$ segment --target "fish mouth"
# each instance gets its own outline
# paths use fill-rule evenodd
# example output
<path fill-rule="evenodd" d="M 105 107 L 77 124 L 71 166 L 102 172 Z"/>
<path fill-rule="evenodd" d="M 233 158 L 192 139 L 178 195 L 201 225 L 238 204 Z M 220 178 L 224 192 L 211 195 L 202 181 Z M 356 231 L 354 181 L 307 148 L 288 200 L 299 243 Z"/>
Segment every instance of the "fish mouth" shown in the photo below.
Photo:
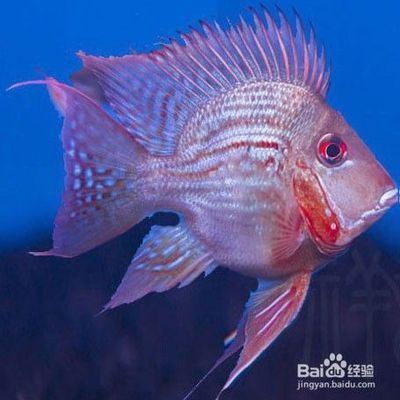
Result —
<path fill-rule="evenodd" d="M 382 195 L 378 203 L 381 208 L 386 209 L 391 207 L 397 203 L 399 202 L 399 190 L 398 188 L 394 188 L 390 190 L 389 190 Z"/>
<path fill-rule="evenodd" d="M 373 209 L 367 211 L 362 214 L 359 219 L 358 219 L 350 225 L 342 222 L 342 229 L 341 236 L 337 242 L 333 245 L 322 244 L 320 242 L 318 246 L 323 253 L 334 254 L 339 254 L 349 246 L 352 241 L 370 226 L 377 221 L 393 206 L 399 202 L 399 188 L 393 187 L 384 192 Z"/>
<path fill-rule="evenodd" d="M 374 223 L 378 220 L 393 206 L 399 202 L 399 188 L 392 188 L 383 193 L 374 208 L 363 213 L 359 219 L 354 223 L 350 226 L 346 226 L 344 230 L 345 233 L 349 233 L 352 232 L 352 236 L 355 237 L 361 233 L 368 227 Z"/>
<path fill-rule="evenodd" d="M 363 214 L 360 219 L 360 223 L 363 222 L 374 222 L 378 219 L 387 211 L 393 206 L 399 202 L 399 188 L 392 188 L 384 193 L 379 200 L 376 206 L 373 210 L 368 211 Z"/>

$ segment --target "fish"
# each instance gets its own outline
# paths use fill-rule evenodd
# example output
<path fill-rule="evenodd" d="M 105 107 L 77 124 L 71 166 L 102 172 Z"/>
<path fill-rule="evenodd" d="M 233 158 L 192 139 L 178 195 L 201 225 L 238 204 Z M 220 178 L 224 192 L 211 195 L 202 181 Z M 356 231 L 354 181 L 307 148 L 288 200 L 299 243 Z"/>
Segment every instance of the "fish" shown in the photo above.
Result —
<path fill-rule="evenodd" d="M 78 52 L 83 68 L 72 76 L 73 84 L 68 85 L 51 78 L 19 83 L 12 87 L 36 84 L 47 86 L 51 99 L 63 117 L 62 138 L 66 179 L 62 205 L 55 220 L 52 250 L 32 254 L 44 256 L 75 257 L 96 247 L 123 233 L 157 211 L 169 211 L 177 214 L 180 220 L 176 226 L 153 226 L 135 255 L 115 293 L 103 309 L 108 310 L 137 300 L 152 292 L 164 292 L 175 287 L 185 287 L 201 275 L 206 276 L 220 266 L 258 280 L 258 287 L 250 295 L 237 328 L 227 339 L 223 353 L 208 373 L 185 398 L 189 397 L 202 381 L 229 357 L 239 352 L 239 357 L 220 393 L 227 389 L 271 344 L 297 316 L 307 295 L 312 274 L 345 252 L 354 240 L 398 202 L 399 191 L 392 178 L 338 111 L 330 107 L 326 100 L 331 76 L 324 49 L 319 45 L 313 28 L 306 28 L 296 11 L 293 23 L 279 8 L 275 16 L 265 7 L 249 10 L 251 22 L 244 18 L 224 28 L 217 23 L 204 22 L 150 52 L 108 57 L 93 56 Z"/>

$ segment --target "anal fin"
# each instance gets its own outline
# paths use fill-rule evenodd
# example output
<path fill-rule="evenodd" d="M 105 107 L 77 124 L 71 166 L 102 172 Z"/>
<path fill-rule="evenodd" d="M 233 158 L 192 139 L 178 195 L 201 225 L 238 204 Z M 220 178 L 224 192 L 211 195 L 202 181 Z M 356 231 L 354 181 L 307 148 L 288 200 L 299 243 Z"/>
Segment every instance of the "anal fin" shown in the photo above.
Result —
<path fill-rule="evenodd" d="M 166 291 L 176 286 L 183 287 L 187 285 L 203 273 L 207 274 L 216 268 L 217 264 L 203 246 L 191 233 L 183 223 L 176 226 L 153 226 L 131 263 L 116 292 L 109 303 L 105 306 L 105 310 L 114 308 L 122 304 L 134 302 L 149 293 Z"/>
<path fill-rule="evenodd" d="M 236 333 L 230 338 L 229 343 L 224 352 L 211 369 L 196 385 L 184 399 L 188 399 L 201 383 L 220 365 L 235 353 L 241 349 L 240 355 L 236 365 L 218 396 L 225 390 L 230 387 L 237 377 L 253 363 L 269 346 L 286 327 L 291 323 L 298 313 L 304 301 L 310 282 L 310 273 L 304 270 L 284 279 L 272 281 L 259 281 L 259 285 L 256 291 L 252 293 L 246 305 L 245 311 L 240 321 Z"/>

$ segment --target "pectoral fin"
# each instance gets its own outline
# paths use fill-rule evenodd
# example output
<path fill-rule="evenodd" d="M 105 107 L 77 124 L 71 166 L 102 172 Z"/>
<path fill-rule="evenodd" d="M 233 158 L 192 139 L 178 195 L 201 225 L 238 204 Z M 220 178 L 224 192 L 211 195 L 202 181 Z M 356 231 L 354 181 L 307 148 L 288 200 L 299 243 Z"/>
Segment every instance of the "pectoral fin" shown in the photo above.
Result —
<path fill-rule="evenodd" d="M 139 249 L 115 293 L 109 303 L 105 306 L 105 310 L 114 308 L 122 304 L 134 302 L 149 293 L 166 291 L 176 286 L 183 287 L 187 285 L 204 272 L 208 275 L 217 265 L 211 256 L 203 246 L 182 223 L 176 226 L 154 226 Z"/>
<path fill-rule="evenodd" d="M 300 272 L 285 279 L 273 281 L 259 281 L 259 285 L 256 291 L 252 293 L 246 305 L 246 308 L 235 334 L 230 336 L 228 346 L 212 368 L 207 374 L 192 390 L 185 398 L 186 400 L 205 378 L 223 362 L 237 351 L 242 349 L 236 365 L 218 396 L 233 383 L 235 379 L 257 359 L 261 354 L 289 324 L 293 321 L 300 309 L 304 300 L 309 286 L 310 276 L 310 272 Z"/>

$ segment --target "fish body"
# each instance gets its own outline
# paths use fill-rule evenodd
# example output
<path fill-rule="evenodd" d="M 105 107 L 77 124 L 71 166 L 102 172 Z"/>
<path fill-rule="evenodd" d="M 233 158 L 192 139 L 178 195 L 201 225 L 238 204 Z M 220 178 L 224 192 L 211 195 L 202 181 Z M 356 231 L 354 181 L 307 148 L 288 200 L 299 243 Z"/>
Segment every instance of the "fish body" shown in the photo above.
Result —
<path fill-rule="evenodd" d="M 319 50 L 313 31 L 307 36 L 300 19 L 296 17 L 295 29 L 280 11 L 278 25 L 267 10 L 260 12 L 252 10 L 253 25 L 243 21 L 227 29 L 201 22 L 202 30 L 180 35 L 184 44 L 174 41 L 151 53 L 105 58 L 78 53 L 84 68 L 73 76 L 75 88 L 50 79 L 28 83 L 46 84 L 53 101 L 64 118 L 62 134 L 67 176 L 63 204 L 58 214 L 53 235 L 53 249 L 36 255 L 76 256 L 122 233 L 147 216 L 161 210 L 173 211 L 181 217 L 178 226 L 155 226 L 143 241 L 119 287 L 105 309 L 132 302 L 151 292 L 162 292 L 176 286 L 186 286 L 202 273 L 208 274 L 220 265 L 259 279 L 258 289 L 250 295 L 243 316 L 223 353 L 210 372 L 238 350 L 242 352 L 223 389 L 227 388 L 270 344 L 295 318 L 307 294 L 311 273 L 342 253 L 352 241 L 398 201 L 398 190 L 388 174 L 340 114 L 324 101 L 330 80 L 324 53 Z"/>
<path fill-rule="evenodd" d="M 306 238 L 304 227 L 297 203 L 292 193 L 291 184 L 294 166 L 293 161 L 297 135 L 301 135 L 318 117 L 316 106 L 320 101 L 301 88 L 291 85 L 264 82 L 250 84 L 219 96 L 198 110 L 188 122 L 180 137 L 175 154 L 169 157 L 156 158 L 146 163 L 148 180 L 143 186 L 152 191 L 153 211 L 165 208 L 181 213 L 193 233 L 211 251 L 217 263 L 255 277 L 283 275 L 292 272 L 289 264 L 283 264 L 301 245 Z"/>

